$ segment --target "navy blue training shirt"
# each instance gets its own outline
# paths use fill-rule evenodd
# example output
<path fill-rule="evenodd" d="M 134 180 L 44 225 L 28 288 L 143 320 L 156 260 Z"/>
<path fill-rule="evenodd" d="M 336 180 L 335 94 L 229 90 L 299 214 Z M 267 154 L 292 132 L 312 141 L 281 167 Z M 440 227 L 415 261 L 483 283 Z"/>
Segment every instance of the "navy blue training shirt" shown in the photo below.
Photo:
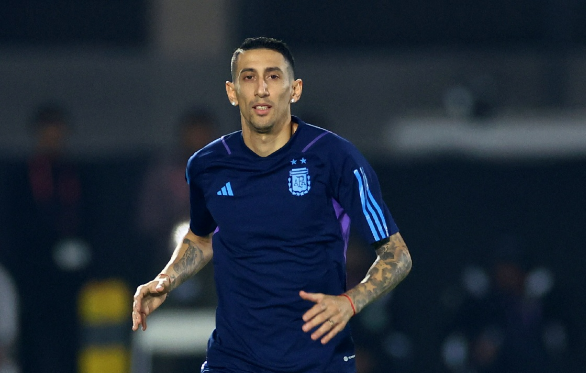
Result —
<path fill-rule="evenodd" d="M 276 373 L 287 372 L 320 373 L 355 373 L 354 349 L 349 326 L 324 346 L 302 330 L 302 315 L 314 305 L 300 298 L 299 290 L 338 296 L 346 290 L 345 258 L 350 225 L 369 243 L 382 240 L 397 232 L 397 227 L 382 197 L 377 177 L 367 161 L 351 143 L 335 134 L 292 117 L 299 127 L 285 146 L 266 157 L 259 156 L 244 145 L 241 130 L 225 136 L 211 143 L 193 155 L 188 162 L 186 175 L 190 188 L 191 210 L 191 230 L 197 235 L 204 236 L 216 230 L 213 239 L 213 261 L 218 300 L 215 330 L 210 338 L 207 355 L 210 370 L 224 371 Z"/>

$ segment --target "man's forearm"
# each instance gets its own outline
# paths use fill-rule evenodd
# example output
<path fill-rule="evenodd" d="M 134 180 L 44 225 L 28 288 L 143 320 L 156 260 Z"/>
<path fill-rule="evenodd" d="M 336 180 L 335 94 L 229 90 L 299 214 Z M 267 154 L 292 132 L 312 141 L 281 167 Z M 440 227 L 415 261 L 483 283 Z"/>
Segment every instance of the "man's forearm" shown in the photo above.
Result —
<path fill-rule="evenodd" d="M 398 232 L 389 238 L 391 240 L 376 250 L 377 258 L 360 284 L 359 284 L 345 293 L 351 297 L 356 309 L 356 313 L 360 312 L 364 307 L 382 295 L 388 292 L 397 286 L 407 275 L 411 269 L 412 264 L 410 255 L 405 243 Z"/>
<path fill-rule="evenodd" d="M 203 238 L 196 236 L 189 232 L 184 238 L 182 243 L 176 248 L 171 259 L 162 272 L 170 277 L 171 283 L 170 290 L 173 290 L 190 277 L 198 272 L 209 262 L 212 257 L 211 240 L 211 236 Z"/>

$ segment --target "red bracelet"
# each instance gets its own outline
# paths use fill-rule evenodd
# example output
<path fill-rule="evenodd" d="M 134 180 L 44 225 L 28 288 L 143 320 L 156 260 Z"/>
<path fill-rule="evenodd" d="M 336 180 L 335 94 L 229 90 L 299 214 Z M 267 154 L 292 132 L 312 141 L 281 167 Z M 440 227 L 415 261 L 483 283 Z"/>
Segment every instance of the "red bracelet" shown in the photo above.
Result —
<path fill-rule="evenodd" d="M 353 315 L 356 315 L 356 310 L 354 304 L 352 300 L 347 294 L 344 293 L 340 295 L 346 297 L 349 301 L 353 310 Z"/>
<path fill-rule="evenodd" d="M 171 278 L 168 274 L 160 273 L 155 277 L 163 276 L 167 276 L 165 277 L 169 278 L 169 282 L 171 283 Z"/>

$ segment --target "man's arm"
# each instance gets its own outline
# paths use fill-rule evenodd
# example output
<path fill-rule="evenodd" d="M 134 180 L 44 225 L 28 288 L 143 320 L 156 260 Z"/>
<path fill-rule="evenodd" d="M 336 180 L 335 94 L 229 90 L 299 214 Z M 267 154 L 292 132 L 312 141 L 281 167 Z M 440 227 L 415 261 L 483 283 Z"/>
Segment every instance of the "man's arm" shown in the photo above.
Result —
<path fill-rule="evenodd" d="M 182 242 L 175 250 L 169 262 L 160 274 L 169 276 L 170 284 L 168 291 L 173 290 L 189 278 L 201 270 L 211 259 L 213 255 L 212 242 L 213 233 L 205 237 L 197 236 L 189 229 Z"/>
<path fill-rule="evenodd" d="M 357 285 L 345 293 L 351 298 L 357 313 L 380 296 L 387 293 L 397 286 L 410 272 L 412 265 L 410 254 L 404 241 L 400 233 L 396 233 L 389 238 L 389 241 L 376 250 L 377 258 L 367 273 L 364 279 Z"/>
<path fill-rule="evenodd" d="M 213 233 L 203 237 L 195 235 L 190 229 L 182 241 L 175 250 L 170 260 L 159 275 L 153 280 L 138 287 L 134 295 L 132 318 L 133 323 L 132 330 L 137 330 L 141 326 L 144 331 L 147 326 L 146 322 L 147 316 L 157 309 L 165 300 L 169 292 L 177 287 L 187 279 L 195 274 L 205 266 L 211 259 L 213 255 L 212 242 Z"/>
<path fill-rule="evenodd" d="M 377 258 L 360 284 L 349 290 L 342 295 L 335 296 L 318 293 L 308 293 L 301 290 L 300 294 L 301 298 L 314 302 L 314 306 L 302 316 L 305 323 L 302 328 L 304 332 L 308 332 L 319 326 L 311 335 L 312 340 L 321 339 L 322 344 L 329 342 L 334 336 L 344 329 L 350 318 L 376 299 L 396 287 L 410 272 L 412 264 L 410 255 L 405 243 L 399 233 L 394 233 L 389 240 L 376 250 Z"/>

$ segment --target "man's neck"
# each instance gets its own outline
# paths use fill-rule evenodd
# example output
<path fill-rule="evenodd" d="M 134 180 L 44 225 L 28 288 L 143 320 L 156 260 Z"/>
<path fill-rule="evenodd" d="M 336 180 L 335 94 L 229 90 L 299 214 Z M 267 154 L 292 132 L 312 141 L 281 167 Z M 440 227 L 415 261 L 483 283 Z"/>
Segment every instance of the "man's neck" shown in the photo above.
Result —
<path fill-rule="evenodd" d="M 243 139 L 246 146 L 259 156 L 264 157 L 268 156 L 283 147 L 290 139 L 292 135 L 297 129 L 297 123 L 290 121 L 285 124 L 279 129 L 270 133 L 258 133 L 243 125 Z"/>

